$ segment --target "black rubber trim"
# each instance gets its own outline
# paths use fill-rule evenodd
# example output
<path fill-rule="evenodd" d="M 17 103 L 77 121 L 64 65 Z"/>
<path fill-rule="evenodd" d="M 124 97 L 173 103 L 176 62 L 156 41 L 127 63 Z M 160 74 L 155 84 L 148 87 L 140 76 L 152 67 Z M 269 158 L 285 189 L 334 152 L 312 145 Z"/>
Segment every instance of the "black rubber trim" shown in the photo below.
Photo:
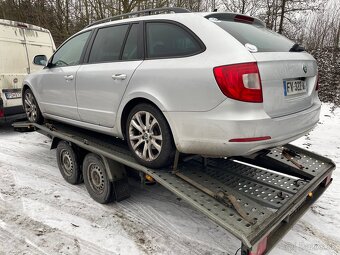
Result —
<path fill-rule="evenodd" d="M 130 23 L 125 34 L 124 40 L 123 41 L 122 46 L 120 50 L 119 56 L 119 60 L 122 60 L 123 51 L 124 51 L 127 39 L 129 35 L 133 24 Z"/>
<path fill-rule="evenodd" d="M 92 48 L 93 43 L 98 31 L 98 28 L 97 28 L 93 30 L 91 36 L 90 40 L 87 42 L 85 46 L 86 46 L 85 52 L 84 56 L 82 60 L 82 64 L 86 64 L 87 63 L 89 58 L 90 52 Z"/>
<path fill-rule="evenodd" d="M 139 23 L 138 32 L 138 42 L 137 40 L 138 46 L 137 50 L 138 52 L 138 57 L 143 60 L 145 59 L 145 52 L 144 50 L 145 46 L 144 29 L 144 21 L 140 21 Z"/>

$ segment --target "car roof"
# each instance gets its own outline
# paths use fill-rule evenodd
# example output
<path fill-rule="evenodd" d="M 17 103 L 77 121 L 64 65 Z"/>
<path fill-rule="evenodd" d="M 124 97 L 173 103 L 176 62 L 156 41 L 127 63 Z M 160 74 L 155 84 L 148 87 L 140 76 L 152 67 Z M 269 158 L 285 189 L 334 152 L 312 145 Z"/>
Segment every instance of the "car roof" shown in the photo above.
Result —
<path fill-rule="evenodd" d="M 90 25 L 84 28 L 81 32 L 82 32 L 96 28 L 102 27 L 110 25 L 131 22 L 136 22 L 144 20 L 151 20 L 162 19 L 178 21 L 185 17 L 192 16 L 193 18 L 206 17 L 219 19 L 223 18 L 224 19 L 229 19 L 227 20 L 234 21 L 235 16 L 248 18 L 253 19 L 255 24 L 265 26 L 264 22 L 256 18 L 246 15 L 237 13 L 225 12 L 186 12 L 184 13 L 172 13 L 158 14 L 141 16 L 137 17 L 127 18 L 104 22 L 102 23 Z"/>
<path fill-rule="evenodd" d="M 171 20 L 177 20 L 184 16 L 186 16 L 186 17 L 190 15 L 192 16 L 194 15 L 197 17 L 196 13 L 195 13 L 189 12 L 191 13 L 173 13 L 161 14 L 149 15 L 137 17 L 128 18 L 116 20 L 105 22 L 84 28 L 83 31 L 87 30 L 88 29 L 96 28 L 109 25 L 116 24 L 131 22 L 136 22 L 144 20 L 166 19 Z"/>

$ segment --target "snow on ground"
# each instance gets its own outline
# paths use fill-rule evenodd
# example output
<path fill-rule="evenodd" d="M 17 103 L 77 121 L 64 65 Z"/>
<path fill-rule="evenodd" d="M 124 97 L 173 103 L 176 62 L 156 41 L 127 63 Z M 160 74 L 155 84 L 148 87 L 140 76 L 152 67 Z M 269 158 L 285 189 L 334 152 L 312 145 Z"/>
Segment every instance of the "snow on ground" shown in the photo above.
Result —
<path fill-rule="evenodd" d="M 240 245 L 239 241 L 226 231 L 209 220 L 159 185 L 149 186 L 142 189 L 137 181 L 131 180 L 131 198 L 118 203 L 103 205 L 94 202 L 86 192 L 84 185 L 74 186 L 67 184 L 62 178 L 57 167 L 54 151 L 49 150 L 50 140 L 37 133 L 15 133 L 9 125 L 0 127 L 0 254 L 81 254 L 91 255 L 104 254 L 234 254 Z M 270 254 L 275 255 L 297 254 L 301 255 L 340 254 L 340 172 L 335 170 L 333 183 L 320 199 L 292 229 Z M 331 158 L 340 166 L 340 109 L 334 109 L 329 105 L 324 105 L 319 125 L 309 134 L 293 143 Z"/>

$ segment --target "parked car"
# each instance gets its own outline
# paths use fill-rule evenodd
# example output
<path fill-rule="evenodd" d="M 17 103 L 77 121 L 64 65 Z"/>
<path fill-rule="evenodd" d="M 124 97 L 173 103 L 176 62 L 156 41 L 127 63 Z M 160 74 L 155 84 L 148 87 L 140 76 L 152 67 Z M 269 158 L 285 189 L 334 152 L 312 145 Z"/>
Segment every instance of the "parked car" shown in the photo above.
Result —
<path fill-rule="evenodd" d="M 284 37 L 266 28 L 263 22 L 253 17 L 231 13 L 187 13 L 162 14 L 129 18 L 95 24 L 80 31 L 62 44 L 42 71 L 30 75 L 25 79 L 23 89 L 25 108 L 30 121 L 41 123 L 44 118 L 55 120 L 125 139 L 137 161 L 148 167 L 161 167 L 171 163 L 176 149 L 181 153 L 198 154 L 212 157 L 249 155 L 263 149 L 285 144 L 302 136 L 312 129 L 319 119 L 320 103 L 317 92 L 318 71 L 315 59 L 298 45 Z"/>
<path fill-rule="evenodd" d="M 48 58 L 53 54 L 55 47 L 52 37 L 49 31 L 40 27 L 24 23 L 13 21 L 0 19 L 0 103 L 0 123 L 3 122 L 26 117 L 26 115 L 22 105 L 21 93 L 22 89 L 22 84 L 24 77 L 28 74 L 42 69 L 47 62 Z"/>

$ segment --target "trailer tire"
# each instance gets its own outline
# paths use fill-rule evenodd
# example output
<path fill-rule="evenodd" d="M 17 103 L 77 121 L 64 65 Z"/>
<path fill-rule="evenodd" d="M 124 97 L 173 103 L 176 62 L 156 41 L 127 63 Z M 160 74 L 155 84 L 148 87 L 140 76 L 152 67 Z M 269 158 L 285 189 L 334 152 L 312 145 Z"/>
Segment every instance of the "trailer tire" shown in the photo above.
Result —
<path fill-rule="evenodd" d="M 74 185 L 82 183 L 83 179 L 82 176 L 82 172 L 80 168 L 80 164 L 77 153 L 75 151 L 69 143 L 65 141 L 60 141 L 58 144 L 56 151 L 58 167 L 64 179 L 69 183 Z"/>
<path fill-rule="evenodd" d="M 85 156 L 83 163 L 83 175 L 85 186 L 88 192 L 93 199 L 98 202 L 104 204 L 111 202 L 113 198 L 113 184 L 109 179 L 104 165 L 101 158 L 97 155 L 93 153 L 90 153 Z"/>

